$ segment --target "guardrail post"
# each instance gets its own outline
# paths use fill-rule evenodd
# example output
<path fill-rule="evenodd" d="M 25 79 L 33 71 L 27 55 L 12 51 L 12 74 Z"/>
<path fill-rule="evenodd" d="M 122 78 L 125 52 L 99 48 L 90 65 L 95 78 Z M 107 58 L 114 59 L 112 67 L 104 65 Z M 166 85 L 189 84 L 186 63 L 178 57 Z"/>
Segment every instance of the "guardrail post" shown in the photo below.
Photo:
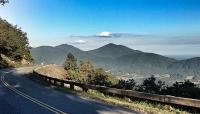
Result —
<path fill-rule="evenodd" d="M 49 83 L 52 84 L 52 80 L 50 79 L 49 78 Z"/>
<path fill-rule="evenodd" d="M 57 81 L 55 79 L 54 81 L 54 85 L 56 86 L 57 85 Z"/>
<path fill-rule="evenodd" d="M 41 79 L 42 79 L 42 76 L 38 74 L 38 78 Z"/>
<path fill-rule="evenodd" d="M 44 80 L 47 81 L 47 77 L 44 77 Z"/>
<path fill-rule="evenodd" d="M 60 86 L 63 87 L 64 87 L 64 83 L 62 82 L 60 82 Z"/>
<path fill-rule="evenodd" d="M 82 90 L 85 92 L 89 91 L 88 90 L 88 88 L 82 87 Z"/>
<path fill-rule="evenodd" d="M 74 84 L 70 84 L 70 89 L 74 90 Z"/>

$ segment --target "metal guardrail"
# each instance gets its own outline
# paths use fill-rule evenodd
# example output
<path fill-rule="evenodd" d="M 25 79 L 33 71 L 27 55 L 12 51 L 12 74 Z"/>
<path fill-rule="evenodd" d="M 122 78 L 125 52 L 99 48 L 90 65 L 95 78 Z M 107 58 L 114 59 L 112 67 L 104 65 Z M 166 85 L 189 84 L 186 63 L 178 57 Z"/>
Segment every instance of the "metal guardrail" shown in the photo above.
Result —
<path fill-rule="evenodd" d="M 89 89 L 95 90 L 106 93 L 110 93 L 125 96 L 139 98 L 147 100 L 156 101 L 171 104 L 175 104 L 179 105 L 192 107 L 200 109 L 200 100 L 187 98 L 177 97 L 172 96 L 168 95 L 164 95 L 152 94 L 148 93 L 140 92 L 129 90 L 119 89 L 106 87 L 104 86 L 100 86 L 84 84 L 71 81 L 65 80 L 63 80 L 47 76 L 43 75 L 39 73 L 35 70 L 33 72 L 34 76 L 36 76 L 41 79 L 47 81 L 56 85 L 64 87 L 64 84 L 69 84 L 71 89 L 74 89 L 74 86 L 77 86 L 83 89 L 83 91 L 87 91 Z"/>

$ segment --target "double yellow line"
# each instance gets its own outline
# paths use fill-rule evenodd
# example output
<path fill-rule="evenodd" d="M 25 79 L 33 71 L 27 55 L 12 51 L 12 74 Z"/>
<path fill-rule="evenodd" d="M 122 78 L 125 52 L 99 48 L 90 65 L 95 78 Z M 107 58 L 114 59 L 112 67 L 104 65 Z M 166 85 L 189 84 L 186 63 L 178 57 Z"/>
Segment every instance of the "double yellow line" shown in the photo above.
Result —
<path fill-rule="evenodd" d="M 20 91 L 16 89 L 6 82 L 5 83 L 4 76 L 5 74 L 1 76 L 1 81 L 5 87 L 6 87 L 14 92 L 19 95 L 36 104 L 52 112 L 56 114 L 68 114 L 51 106 L 36 99 Z"/>

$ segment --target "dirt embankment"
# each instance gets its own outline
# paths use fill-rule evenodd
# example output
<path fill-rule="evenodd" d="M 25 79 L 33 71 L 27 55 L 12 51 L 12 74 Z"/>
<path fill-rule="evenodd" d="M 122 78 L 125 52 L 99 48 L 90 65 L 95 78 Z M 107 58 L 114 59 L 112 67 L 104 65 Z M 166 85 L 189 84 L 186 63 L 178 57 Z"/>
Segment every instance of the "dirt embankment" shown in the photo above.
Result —
<path fill-rule="evenodd" d="M 42 74 L 46 75 L 50 77 L 52 77 L 60 79 L 66 79 L 67 75 L 67 71 L 62 67 L 57 65 L 46 65 L 48 66 L 44 66 L 40 68 L 38 68 L 37 72 L 41 73 Z"/>

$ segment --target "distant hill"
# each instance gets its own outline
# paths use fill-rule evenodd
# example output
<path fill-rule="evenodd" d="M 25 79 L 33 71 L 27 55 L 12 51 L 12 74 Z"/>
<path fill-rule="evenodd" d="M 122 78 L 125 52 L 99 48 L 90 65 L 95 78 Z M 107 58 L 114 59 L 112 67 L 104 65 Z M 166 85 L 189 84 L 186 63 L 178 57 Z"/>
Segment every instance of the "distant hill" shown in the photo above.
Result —
<path fill-rule="evenodd" d="M 127 47 L 122 45 L 118 45 L 111 43 L 109 44 L 108 44 L 104 46 L 94 50 L 88 51 L 88 53 L 94 55 L 102 57 L 116 58 L 124 55 L 131 54 L 141 53 L 141 51 L 131 49 Z"/>
<path fill-rule="evenodd" d="M 199 78 L 200 80 L 200 57 L 195 57 L 197 58 L 194 58 L 183 60 L 178 61 L 174 62 L 168 66 L 168 70 L 173 73 L 176 73 L 184 75 L 193 76 L 195 77 L 193 78 Z"/>
<path fill-rule="evenodd" d="M 176 61 L 177 60 L 173 59 L 159 55 L 152 53 L 135 53 L 137 54 L 132 54 L 126 55 L 119 57 L 114 61 L 116 61 L 114 66 L 119 67 L 115 69 L 120 69 L 125 71 L 127 72 L 131 72 L 133 68 L 134 69 L 133 71 L 138 73 L 145 74 L 163 73 L 167 73 L 167 69 L 168 65 L 169 65 Z"/>
<path fill-rule="evenodd" d="M 184 60 L 178 60 L 160 55 L 152 53 L 147 53 L 140 51 L 131 49 L 127 47 L 122 45 L 118 45 L 110 43 L 104 46 L 94 50 L 88 51 L 83 51 L 73 46 L 65 44 L 54 47 L 46 46 L 36 47 L 38 48 L 33 48 L 30 50 L 36 62 L 37 63 L 41 63 L 43 62 L 47 64 L 52 63 L 58 64 L 62 65 L 66 57 L 69 52 L 75 55 L 78 59 L 79 60 L 89 60 L 93 62 L 96 67 L 103 67 L 115 73 L 119 72 L 123 73 L 127 73 L 131 74 L 136 73 L 141 74 L 144 76 L 148 76 L 152 74 L 168 74 L 172 76 L 176 79 L 177 78 L 185 78 L 190 75 L 193 75 L 194 78 L 200 78 L 200 58 L 195 58 Z"/>
<path fill-rule="evenodd" d="M 82 60 L 89 60 L 99 65 L 104 62 L 109 61 L 109 58 L 101 57 L 96 56 L 89 53 L 83 51 L 73 46 L 65 44 L 57 46 L 54 47 L 48 46 L 43 46 L 35 48 L 30 49 L 31 54 L 32 53 L 34 60 L 35 58 L 35 63 L 40 64 L 42 63 L 47 64 L 53 64 L 51 63 L 62 65 L 64 62 L 68 53 L 71 53 L 75 55 L 79 61 Z"/>
<path fill-rule="evenodd" d="M 86 53 L 81 50 L 70 45 L 64 44 L 62 45 L 60 45 L 55 47 L 47 46 L 43 46 L 35 48 L 32 48 L 31 51 L 32 54 L 35 59 L 35 62 L 39 64 L 42 63 L 48 64 L 51 63 L 59 64 L 63 64 L 66 57 L 68 53 L 72 53 L 76 56 L 77 56 L 78 59 L 86 59 L 86 58 L 90 59 L 87 55 Z"/>
<path fill-rule="evenodd" d="M 184 60 L 193 58 L 198 57 L 200 57 L 200 54 L 195 54 L 197 55 L 165 55 L 166 57 L 173 58 L 177 60 Z"/>

